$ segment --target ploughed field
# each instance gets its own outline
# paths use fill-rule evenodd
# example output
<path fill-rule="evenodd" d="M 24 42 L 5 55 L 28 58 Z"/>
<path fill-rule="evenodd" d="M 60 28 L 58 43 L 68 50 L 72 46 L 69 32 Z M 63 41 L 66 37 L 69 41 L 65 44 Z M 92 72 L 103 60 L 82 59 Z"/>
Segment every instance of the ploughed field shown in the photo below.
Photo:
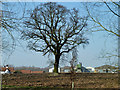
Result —
<path fill-rule="evenodd" d="M 48 73 L 44 73 L 42 74 L 19 74 L 3 75 L 2 78 L 2 84 L 4 87 L 4 88 L 8 86 L 26 87 L 46 87 L 53 88 L 51 87 L 56 88 L 71 88 L 71 74 L 69 73 L 58 74 L 58 75 Z M 75 76 L 74 78 L 74 82 L 75 88 L 118 88 L 119 84 L 118 83 L 119 80 L 118 79 L 119 75 L 116 73 L 78 73 L 73 76 Z"/>

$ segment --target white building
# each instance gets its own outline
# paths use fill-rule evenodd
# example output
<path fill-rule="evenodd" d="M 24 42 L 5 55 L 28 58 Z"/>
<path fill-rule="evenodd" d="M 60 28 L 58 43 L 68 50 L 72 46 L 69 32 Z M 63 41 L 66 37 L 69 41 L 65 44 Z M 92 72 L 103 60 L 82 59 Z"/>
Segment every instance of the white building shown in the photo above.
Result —
<path fill-rule="evenodd" d="M 5 72 L 4 71 L 0 71 L 0 74 L 5 74 Z"/>
<path fill-rule="evenodd" d="M 51 74 L 53 72 L 54 68 L 50 68 L 49 71 Z M 58 72 L 60 73 L 60 68 L 58 68 Z"/>
<path fill-rule="evenodd" d="M 0 71 L 0 74 L 10 74 L 11 72 L 7 69 L 4 71 Z"/>
<path fill-rule="evenodd" d="M 87 69 L 91 72 L 95 72 L 95 68 L 91 67 L 86 67 L 86 69 Z"/>
<path fill-rule="evenodd" d="M 6 70 L 4 71 L 0 71 L 0 74 L 10 74 L 11 73 L 8 67 L 8 65 L 5 66 Z"/>

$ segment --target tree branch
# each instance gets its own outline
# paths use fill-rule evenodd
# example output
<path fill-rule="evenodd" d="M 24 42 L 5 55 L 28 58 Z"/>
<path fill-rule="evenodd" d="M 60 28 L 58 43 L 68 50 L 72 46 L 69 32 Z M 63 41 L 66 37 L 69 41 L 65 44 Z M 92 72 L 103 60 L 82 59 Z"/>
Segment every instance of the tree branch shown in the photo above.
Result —
<path fill-rule="evenodd" d="M 109 6 L 106 2 L 104 2 L 111 12 L 117 16 L 120 17 L 120 15 L 114 12 Z"/>

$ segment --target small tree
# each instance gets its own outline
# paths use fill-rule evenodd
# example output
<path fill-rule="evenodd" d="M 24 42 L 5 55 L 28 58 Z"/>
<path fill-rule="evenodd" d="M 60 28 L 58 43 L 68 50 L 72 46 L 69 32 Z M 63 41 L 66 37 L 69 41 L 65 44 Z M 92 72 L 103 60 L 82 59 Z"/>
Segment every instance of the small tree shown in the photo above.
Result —
<path fill-rule="evenodd" d="M 76 47 L 81 44 L 87 44 L 89 40 L 83 37 L 84 33 L 82 31 L 87 25 L 87 17 L 80 17 L 79 14 L 78 9 L 77 11 L 74 7 L 72 10 L 70 10 L 65 7 L 61 5 L 55 4 L 57 3 L 53 3 L 49 2 L 51 3 L 45 3 L 38 6 L 31 12 L 29 18 L 24 21 L 25 28 L 22 34 L 23 34 L 23 39 L 25 39 L 29 41 L 28 45 L 29 49 L 34 50 L 37 52 L 43 52 L 43 55 L 45 55 L 50 52 L 52 52 L 55 57 L 54 70 L 54 72 L 58 73 L 59 62 L 61 55 L 62 55 L 69 52 Z"/>
<path fill-rule="evenodd" d="M 72 51 L 72 58 L 70 62 L 71 68 L 70 70 L 71 74 L 70 79 L 71 77 L 71 84 L 72 90 L 74 88 L 75 76 L 76 78 L 75 74 L 76 75 L 75 67 L 77 64 L 77 56 L 78 56 L 77 52 L 77 48 L 74 48 Z"/>

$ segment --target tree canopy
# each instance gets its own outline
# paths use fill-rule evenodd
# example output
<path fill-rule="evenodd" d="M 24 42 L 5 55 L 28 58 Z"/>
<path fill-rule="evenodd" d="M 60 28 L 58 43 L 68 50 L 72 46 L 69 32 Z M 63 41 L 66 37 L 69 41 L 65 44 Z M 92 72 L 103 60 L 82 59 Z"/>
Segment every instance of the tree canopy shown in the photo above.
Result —
<path fill-rule="evenodd" d="M 28 45 L 29 49 L 34 50 L 38 52 L 43 52 L 43 55 L 45 55 L 50 52 L 54 54 L 55 56 L 54 72 L 58 72 L 59 61 L 62 54 L 70 52 L 70 51 L 76 47 L 81 44 L 88 44 L 88 39 L 85 38 L 84 35 L 83 29 L 87 26 L 87 17 L 80 17 L 79 12 L 78 10 L 74 8 L 70 10 L 63 6 L 56 3 L 51 3 L 45 3 L 40 5 L 36 7 L 33 11 L 29 12 L 29 18 L 25 19 L 24 24 L 25 27 L 22 33 L 22 38 L 29 41 Z"/>

